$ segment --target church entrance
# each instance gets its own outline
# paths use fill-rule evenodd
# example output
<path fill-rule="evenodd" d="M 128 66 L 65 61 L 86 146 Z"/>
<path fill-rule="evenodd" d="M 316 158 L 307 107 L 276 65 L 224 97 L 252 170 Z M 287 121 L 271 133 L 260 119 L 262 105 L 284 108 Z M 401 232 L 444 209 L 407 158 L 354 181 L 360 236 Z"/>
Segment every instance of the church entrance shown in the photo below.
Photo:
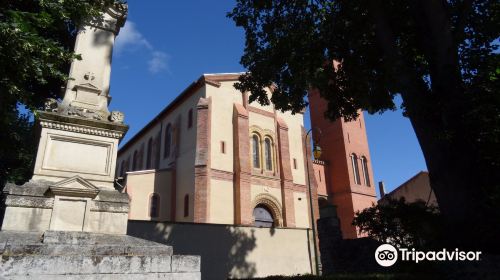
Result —
<path fill-rule="evenodd" d="M 274 223 L 274 219 L 272 214 L 270 210 L 264 205 L 262 204 L 258 204 L 254 209 L 253 213 L 254 219 L 254 225 L 260 227 L 273 227 Z"/>

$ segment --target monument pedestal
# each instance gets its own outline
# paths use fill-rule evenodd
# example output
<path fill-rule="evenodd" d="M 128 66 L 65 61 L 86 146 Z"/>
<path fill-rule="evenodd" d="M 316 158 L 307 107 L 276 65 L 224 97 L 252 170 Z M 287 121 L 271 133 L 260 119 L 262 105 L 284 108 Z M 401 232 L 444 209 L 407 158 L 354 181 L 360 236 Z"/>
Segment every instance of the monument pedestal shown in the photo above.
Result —
<path fill-rule="evenodd" d="M 114 179 L 118 141 L 128 129 L 127 125 L 75 116 L 67 116 L 58 112 L 38 112 L 38 121 L 41 127 L 41 134 L 33 178 L 27 183 L 21 186 L 7 184 L 3 191 L 5 212 L 2 230 L 31 231 L 60 230 L 116 234 L 126 234 L 129 205 L 128 196 L 114 189 Z"/>
<path fill-rule="evenodd" d="M 5 213 L 1 231 L 33 231 L 40 232 L 48 230 L 60 230 L 89 232 L 113 234 L 126 234 L 129 206 L 128 195 L 114 190 L 99 190 L 78 175 L 57 183 L 52 183 L 45 181 L 29 182 L 21 186 L 7 184 L 4 190 L 4 201 Z"/>
<path fill-rule="evenodd" d="M 78 175 L 97 187 L 103 189 L 114 190 L 114 179 L 119 141 L 128 130 L 128 126 L 123 124 L 121 120 L 113 122 L 106 119 L 102 120 L 93 119 L 91 115 L 66 115 L 65 108 L 60 108 L 57 112 L 44 111 L 37 111 L 37 120 L 41 128 L 40 138 L 32 182 L 41 180 L 55 182 Z"/>

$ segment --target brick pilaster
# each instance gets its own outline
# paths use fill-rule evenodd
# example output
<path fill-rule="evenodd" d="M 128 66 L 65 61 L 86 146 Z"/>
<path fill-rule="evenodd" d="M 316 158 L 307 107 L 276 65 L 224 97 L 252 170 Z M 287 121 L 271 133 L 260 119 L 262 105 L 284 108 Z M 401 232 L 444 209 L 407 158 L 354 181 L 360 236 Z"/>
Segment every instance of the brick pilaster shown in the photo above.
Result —
<path fill-rule="evenodd" d="M 281 189 L 283 205 L 283 209 L 284 227 L 295 227 L 295 213 L 294 209 L 293 184 L 293 178 L 292 174 L 291 167 L 288 132 L 288 128 L 286 124 L 283 119 L 277 118 L 278 135 L 279 147 L 279 163 L 281 182 Z"/>
<path fill-rule="evenodd" d="M 210 104 L 211 98 L 200 98 L 200 99 L 197 105 L 197 125 L 195 169 L 194 203 L 194 218 L 193 222 L 198 223 L 207 223 L 209 220 L 209 206 L 210 184 L 209 174 L 210 166 Z"/>
<path fill-rule="evenodd" d="M 245 107 L 239 104 L 234 104 L 233 127 L 234 159 L 234 180 L 235 190 L 234 194 L 235 208 L 235 224 L 244 225 L 251 225 L 253 222 L 253 216 L 251 204 L 251 188 L 250 181 L 251 177 L 250 156 L 250 142 L 249 127 L 248 112 Z"/>
<path fill-rule="evenodd" d="M 170 221 L 175 222 L 176 220 L 176 208 L 177 202 L 176 204 L 177 186 L 177 169 L 175 165 L 172 170 L 171 187 L 171 192 L 170 211 Z"/>

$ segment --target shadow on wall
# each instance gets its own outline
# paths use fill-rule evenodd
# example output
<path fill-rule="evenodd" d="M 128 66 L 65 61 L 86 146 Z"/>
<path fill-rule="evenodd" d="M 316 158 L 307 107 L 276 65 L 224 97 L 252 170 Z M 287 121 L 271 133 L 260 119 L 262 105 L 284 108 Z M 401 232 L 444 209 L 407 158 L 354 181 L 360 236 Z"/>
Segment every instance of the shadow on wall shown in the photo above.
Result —
<path fill-rule="evenodd" d="M 256 263 L 246 261 L 248 255 L 256 248 L 256 243 L 255 230 L 244 231 L 240 228 L 230 227 L 222 225 L 218 226 L 211 225 L 209 226 L 198 225 L 203 228 L 203 231 L 193 230 L 192 224 L 184 224 L 180 223 L 172 224 L 137 221 L 129 221 L 128 228 L 128 235 L 134 236 L 161 243 L 167 244 L 173 246 L 174 254 L 179 255 L 201 255 L 201 274 L 203 280 L 214 279 L 241 278 L 250 278 L 256 276 Z"/>

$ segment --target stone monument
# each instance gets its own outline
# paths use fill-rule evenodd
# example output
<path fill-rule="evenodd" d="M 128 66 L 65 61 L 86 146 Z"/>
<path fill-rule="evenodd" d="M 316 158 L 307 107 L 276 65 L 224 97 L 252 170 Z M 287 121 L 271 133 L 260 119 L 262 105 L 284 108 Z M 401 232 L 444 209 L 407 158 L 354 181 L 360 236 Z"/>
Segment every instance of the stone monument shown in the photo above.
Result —
<path fill-rule="evenodd" d="M 4 188 L 5 204 L 5 216 L 1 230 L 35 231 L 56 230 L 93 232 L 100 233 L 126 234 L 128 213 L 128 196 L 117 191 L 114 187 L 115 168 L 119 141 L 127 131 L 128 126 L 123 124 L 124 114 L 118 111 L 108 112 L 108 106 L 111 99 L 109 92 L 112 50 L 115 38 L 125 21 L 127 9 L 123 4 L 108 8 L 103 20 L 81 28 L 76 38 L 75 53 L 81 54 L 83 60 L 76 60 L 71 64 L 70 75 L 62 102 L 50 99 L 45 102 L 45 111 L 37 111 L 37 121 L 42 130 L 32 179 L 22 186 L 9 184 Z"/>
<path fill-rule="evenodd" d="M 76 39 L 75 53 L 81 54 L 83 60 L 77 60 L 72 63 L 68 82 L 61 103 L 53 99 L 47 100 L 44 111 L 37 111 L 37 121 L 40 127 L 40 140 L 32 179 L 23 185 L 7 184 L 3 190 L 3 204 L 4 216 L 0 236 L 0 279 L 196 279 L 200 279 L 200 256 L 174 256 L 172 247 L 126 235 L 129 205 L 128 195 L 114 189 L 115 168 L 119 141 L 129 129 L 123 122 L 124 114 L 117 111 L 109 112 L 108 107 L 111 100 L 109 92 L 112 50 L 115 38 L 126 19 L 127 5 L 117 4 L 105 10 L 103 21 L 93 21 L 80 29 Z"/>

